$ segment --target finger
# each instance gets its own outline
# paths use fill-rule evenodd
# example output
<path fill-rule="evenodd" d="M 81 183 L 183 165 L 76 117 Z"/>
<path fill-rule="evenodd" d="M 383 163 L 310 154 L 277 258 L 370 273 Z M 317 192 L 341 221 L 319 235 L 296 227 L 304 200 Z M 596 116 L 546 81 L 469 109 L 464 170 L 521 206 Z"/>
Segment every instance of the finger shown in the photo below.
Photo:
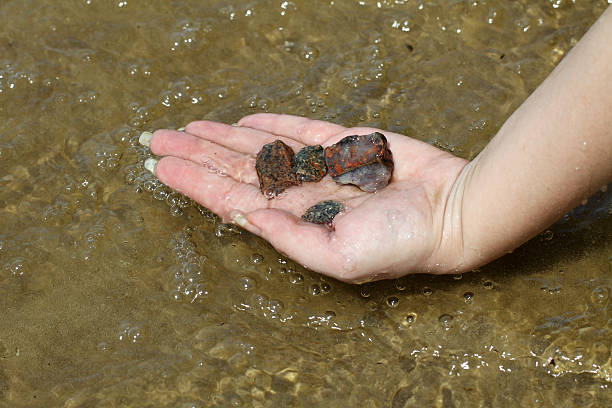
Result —
<path fill-rule="evenodd" d="M 233 211 L 239 211 L 246 213 L 268 206 L 267 200 L 261 193 L 258 187 L 251 184 L 237 182 L 229 177 L 222 176 L 190 161 L 171 156 L 166 156 L 159 160 L 155 166 L 154 172 L 161 182 L 175 190 L 191 198 L 218 215 L 225 221 L 229 221 Z"/>
<path fill-rule="evenodd" d="M 285 254 L 309 269 L 338 278 L 341 277 L 341 256 L 333 250 L 333 231 L 324 226 L 306 222 L 288 212 L 277 209 L 261 209 L 256 211 L 246 214 L 247 223 L 247 229 L 252 226 L 253 231 L 269 242 L 280 252 Z"/>
<path fill-rule="evenodd" d="M 299 151 L 305 145 L 290 138 L 284 137 L 260 130 L 237 126 L 232 126 L 210 121 L 196 121 L 188 124 L 185 128 L 185 132 L 190 133 L 204 139 L 238 152 L 249 154 L 255 154 L 260 151 L 263 145 L 270 143 L 276 140 L 281 140 L 288 145 L 295 151 Z"/>
<path fill-rule="evenodd" d="M 153 153 L 159 156 L 173 156 L 190 161 L 205 167 L 212 172 L 216 172 L 221 175 L 228 175 L 238 182 L 243 182 L 252 184 L 258 186 L 258 178 L 255 169 L 255 158 L 251 156 L 239 153 L 202 139 L 188 133 L 181 132 L 170 130 L 159 130 L 154 132 L 150 142 L 150 148 Z"/>
<path fill-rule="evenodd" d="M 237 123 L 241 127 L 246 127 L 256 129 L 263 131 L 290 138 L 306 145 L 312 145 L 323 144 L 331 137 L 347 129 L 343 126 L 323 121 L 313 120 L 307 118 L 289 115 L 261 113 L 244 117 Z"/>

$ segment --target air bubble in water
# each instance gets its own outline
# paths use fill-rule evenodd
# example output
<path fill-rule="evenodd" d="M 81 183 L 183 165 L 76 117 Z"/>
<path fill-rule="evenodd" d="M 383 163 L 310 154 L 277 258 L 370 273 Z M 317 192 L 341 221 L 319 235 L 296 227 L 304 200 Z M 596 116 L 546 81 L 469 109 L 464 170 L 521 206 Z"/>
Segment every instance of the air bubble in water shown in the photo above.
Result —
<path fill-rule="evenodd" d="M 304 280 L 304 276 L 299 273 L 295 272 L 290 274 L 289 281 L 293 284 L 301 284 Z"/>
<path fill-rule="evenodd" d="M 326 320 L 329 320 L 335 317 L 336 317 L 336 313 L 334 311 L 330 310 L 329 310 L 324 313 L 325 315 Z"/>
<path fill-rule="evenodd" d="M 248 291 L 256 287 L 256 283 L 255 279 L 245 276 L 244 276 L 239 279 L 239 286 L 240 290 L 244 291 Z"/>
<path fill-rule="evenodd" d="M 396 296 L 391 296 L 386 299 L 386 302 L 389 307 L 394 308 L 399 304 L 399 298 L 395 297 Z"/>
<path fill-rule="evenodd" d="M 259 264 L 263 262 L 264 260 L 264 259 L 263 255 L 256 253 L 255 253 L 251 255 L 250 259 L 251 263 L 255 264 Z"/>
<path fill-rule="evenodd" d="M 325 293 L 329 293 L 331 289 L 331 285 L 329 283 L 325 282 L 321 282 L 320 287 L 322 292 Z"/>
<path fill-rule="evenodd" d="M 439 321 L 446 332 L 447 331 L 451 329 L 451 325 L 453 318 L 452 316 L 447 314 L 444 314 L 439 317 Z"/>
<path fill-rule="evenodd" d="M 609 296 L 609 292 L 608 288 L 600 286 L 594 289 L 591 293 L 591 298 L 594 303 L 601 304 L 605 303 Z"/>
<path fill-rule="evenodd" d="M 406 325 L 410 325 L 415 322 L 417 318 L 417 314 L 415 313 L 409 313 L 405 318 L 403 324 Z"/>

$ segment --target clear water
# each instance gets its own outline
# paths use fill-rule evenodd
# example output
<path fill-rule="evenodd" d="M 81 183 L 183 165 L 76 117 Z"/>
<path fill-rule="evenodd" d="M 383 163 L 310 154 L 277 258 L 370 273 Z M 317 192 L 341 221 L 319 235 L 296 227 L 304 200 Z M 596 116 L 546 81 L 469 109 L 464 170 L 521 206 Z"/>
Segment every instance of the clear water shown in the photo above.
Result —
<path fill-rule="evenodd" d="M 231 123 L 248 113 L 265 111 L 298 114 L 351 126 L 368 123 L 429 142 L 468 159 L 476 155 L 511 113 L 544 78 L 608 5 L 604 0 L 463 1 L 317 0 L 271 1 L 0 0 L 0 31 L 0 406 L 15 407 L 230 407 L 578 406 L 611 407 L 612 193 L 603 191 L 517 251 L 475 272 L 461 276 L 410 276 L 398 280 L 355 287 L 323 278 L 282 257 L 263 241 L 235 227 L 219 223 L 215 216 L 162 186 L 141 167 L 149 153 L 136 142 L 141 131 L 179 126 L 203 118 Z"/>

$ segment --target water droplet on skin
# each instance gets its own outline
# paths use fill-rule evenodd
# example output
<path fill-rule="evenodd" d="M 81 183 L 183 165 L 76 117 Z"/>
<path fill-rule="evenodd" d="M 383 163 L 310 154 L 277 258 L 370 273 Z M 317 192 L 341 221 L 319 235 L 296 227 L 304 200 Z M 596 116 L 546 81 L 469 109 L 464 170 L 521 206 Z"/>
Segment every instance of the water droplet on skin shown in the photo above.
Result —
<path fill-rule="evenodd" d="M 473 292 L 465 292 L 463 296 L 466 303 L 471 302 L 472 298 L 473 298 L 474 294 Z"/>
<path fill-rule="evenodd" d="M 550 230 L 546 230 L 543 234 L 542 232 L 542 237 L 545 241 L 549 241 L 553 239 L 554 233 Z"/>
<path fill-rule="evenodd" d="M 360 289 L 360 294 L 363 298 L 367 298 L 371 296 L 371 292 L 369 287 L 365 286 Z"/>
<path fill-rule="evenodd" d="M 494 285 L 493 286 L 493 282 L 489 281 L 485 281 L 484 280 L 483 285 L 486 289 L 492 289 Z"/>
<path fill-rule="evenodd" d="M 430 296 L 433 292 L 431 288 L 427 287 L 426 286 L 423 290 L 423 294 L 426 296 Z"/>
<path fill-rule="evenodd" d="M 387 298 L 386 302 L 389 307 L 395 308 L 399 303 L 399 298 L 395 297 L 396 296 L 392 296 Z"/>
<path fill-rule="evenodd" d="M 462 279 L 462 274 L 460 273 L 455 274 L 453 275 L 453 279 L 458 280 Z"/>
<path fill-rule="evenodd" d="M 311 284 L 310 291 L 311 295 L 315 296 L 320 294 L 321 293 L 321 289 L 319 285 L 315 284 L 313 284 L 312 286 Z"/>

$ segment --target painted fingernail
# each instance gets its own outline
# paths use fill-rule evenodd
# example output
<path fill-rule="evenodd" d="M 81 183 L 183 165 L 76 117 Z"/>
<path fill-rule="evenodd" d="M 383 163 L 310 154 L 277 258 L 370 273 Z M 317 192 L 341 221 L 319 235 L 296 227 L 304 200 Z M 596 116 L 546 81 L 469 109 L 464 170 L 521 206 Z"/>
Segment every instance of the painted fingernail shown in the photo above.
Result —
<path fill-rule="evenodd" d="M 153 134 L 150 132 L 146 131 L 142 133 L 139 138 L 139 142 L 140 144 L 145 146 L 150 147 L 150 142 L 152 138 Z"/>
<path fill-rule="evenodd" d="M 158 160 L 153 158 L 149 158 L 145 160 L 144 164 L 144 168 L 153 174 L 155 174 L 155 167 L 157 164 Z"/>
<path fill-rule="evenodd" d="M 182 132 L 186 131 L 185 130 L 185 127 L 181 127 L 177 129 L 177 131 Z"/>

